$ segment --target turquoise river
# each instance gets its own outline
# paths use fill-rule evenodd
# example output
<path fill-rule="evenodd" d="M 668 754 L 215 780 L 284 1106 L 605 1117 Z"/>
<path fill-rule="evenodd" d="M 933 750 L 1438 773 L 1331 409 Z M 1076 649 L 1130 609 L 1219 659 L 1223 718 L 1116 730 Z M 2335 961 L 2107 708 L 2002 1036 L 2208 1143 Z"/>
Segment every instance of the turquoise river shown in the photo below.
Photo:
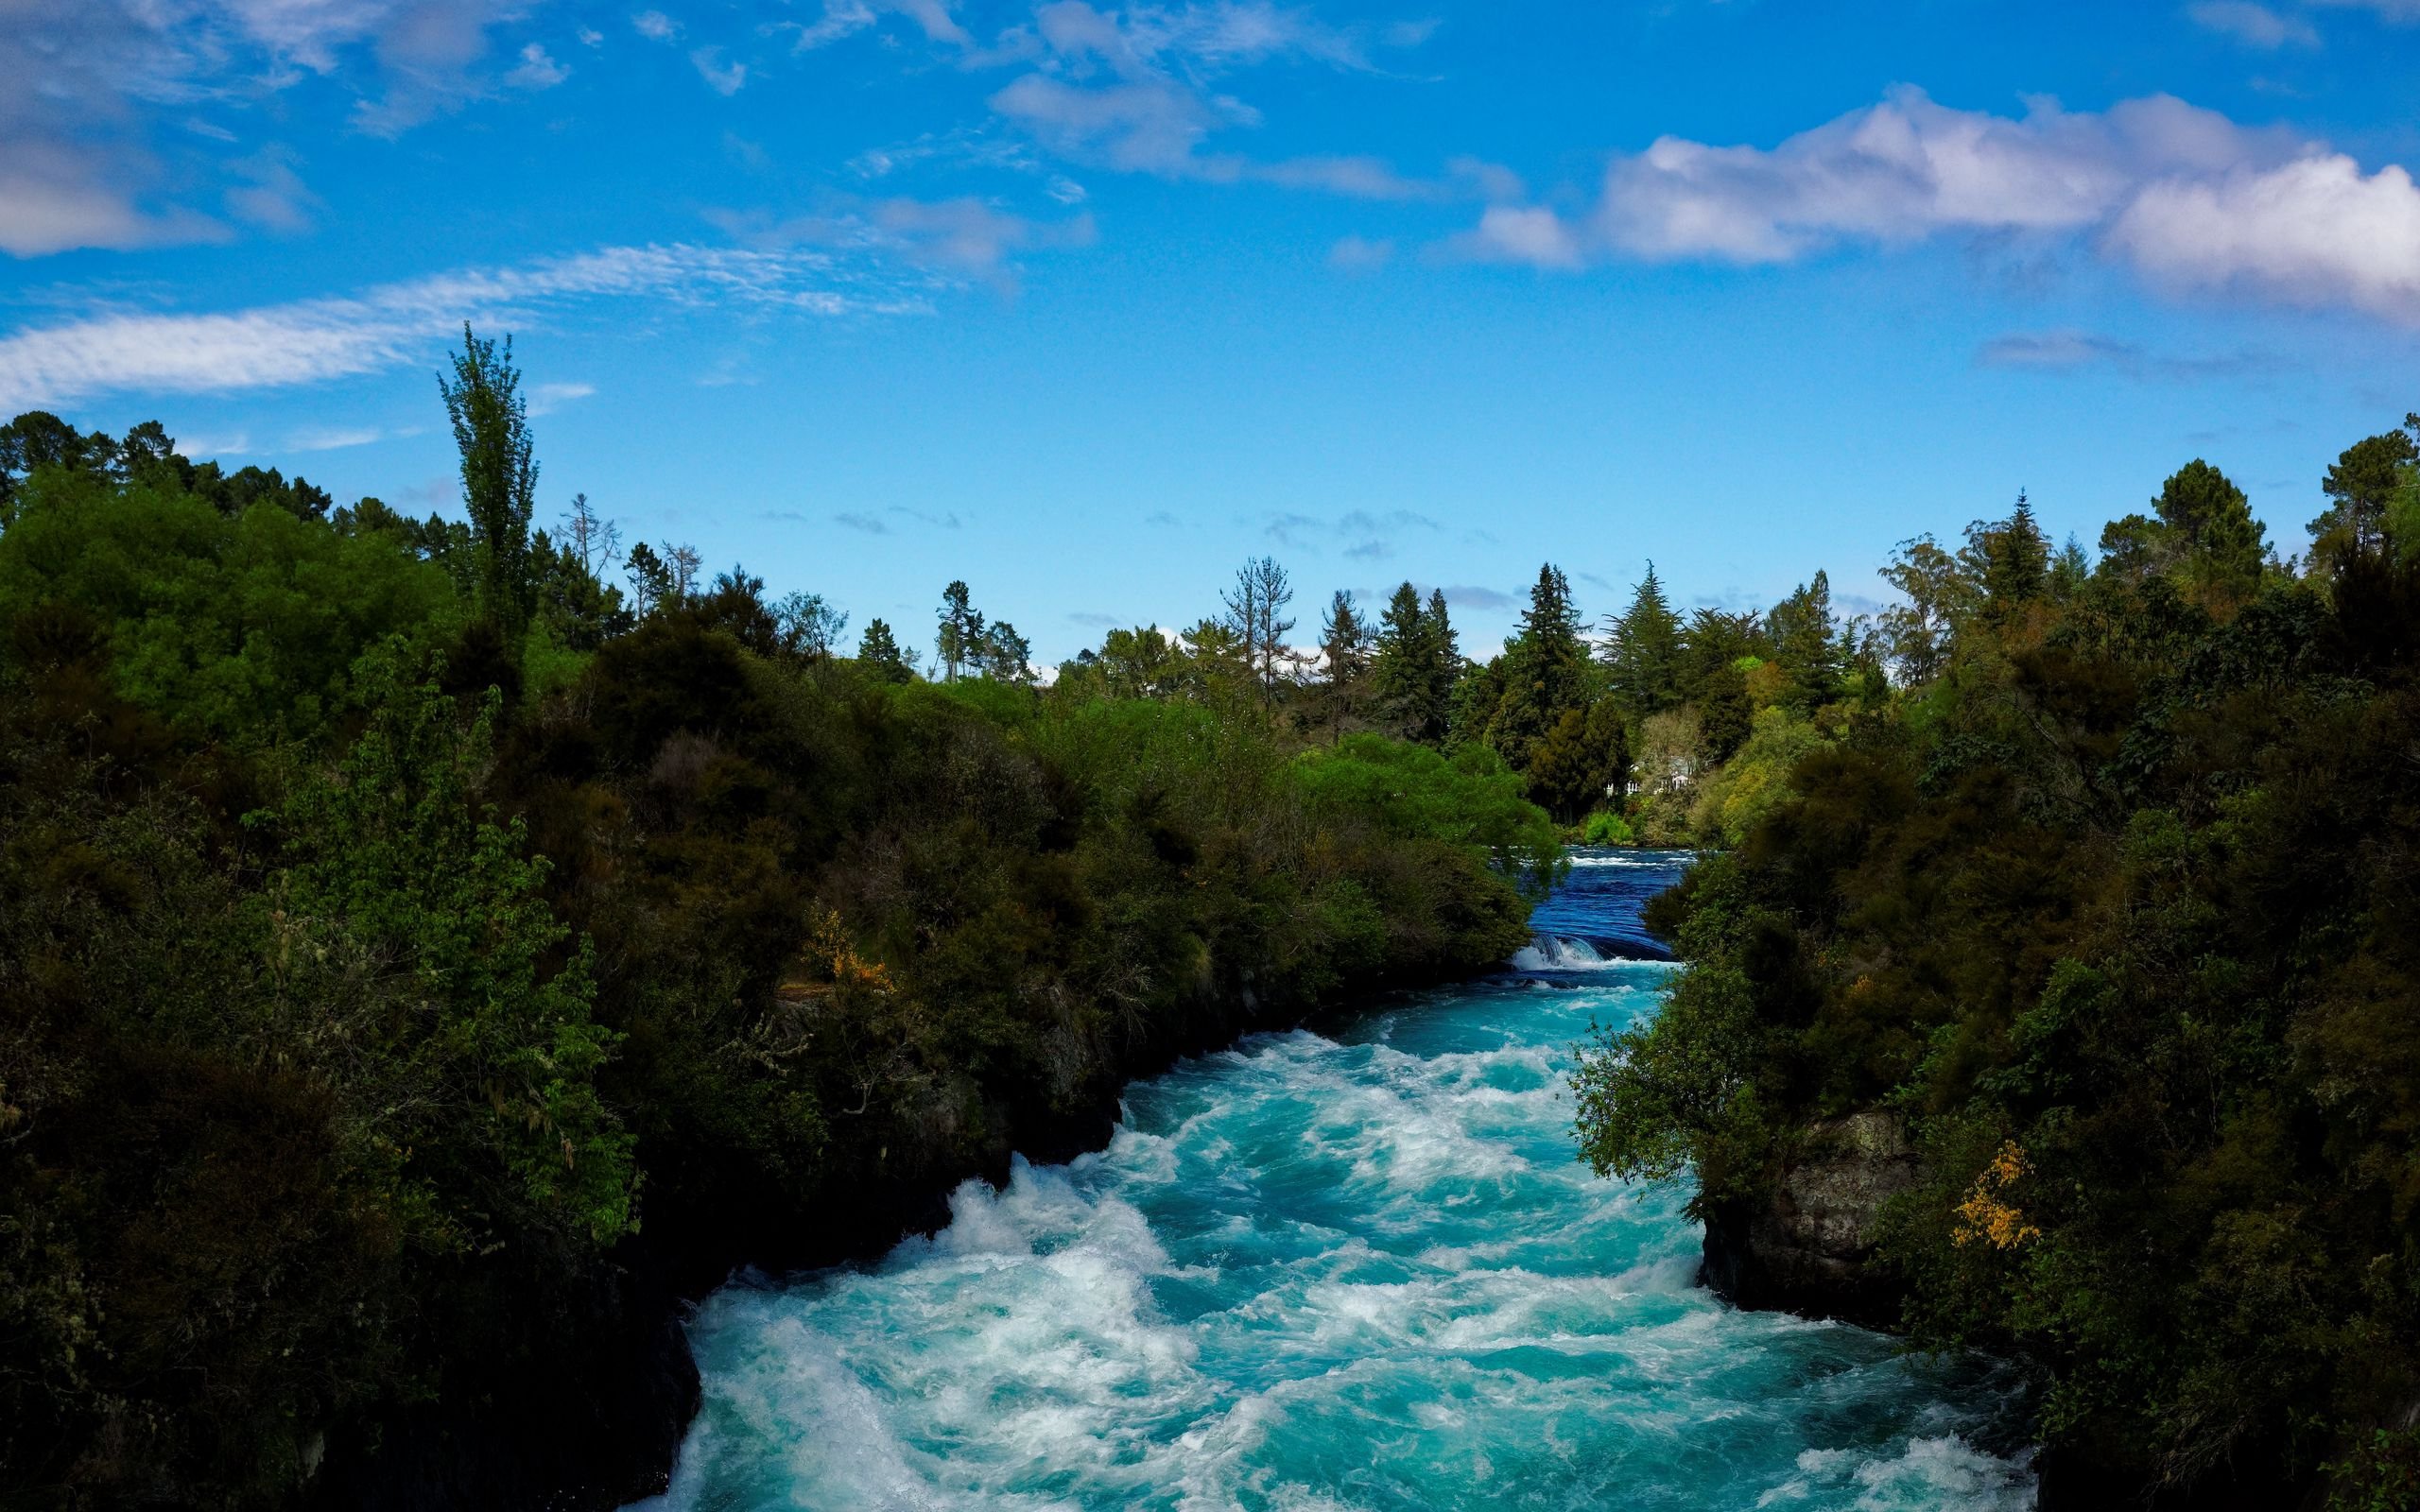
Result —
<path fill-rule="evenodd" d="M 1005 1191 L 971 1181 L 953 1196 L 951 1225 L 871 1264 L 725 1286 L 690 1323 L 705 1396 L 662 1506 L 679 1512 L 893 1509 L 2014 1509 L 2032 1506 L 2014 1381 L 1985 1362 L 1927 1361 L 1859 1328 L 1734 1310 L 1696 1284 L 1701 1235 L 1679 1194 L 1596 1180 L 1574 1160 L 1564 1074 L 1588 1027 L 1653 1012 L 1670 966 L 1639 958 L 1638 905 L 1678 873 L 1679 855 L 1588 851 L 1537 918 L 1538 941 L 1489 979 L 1392 999 L 1317 1031 L 1262 1035 L 1127 1089 L 1123 1121 L 1107 1150 L 1059 1167 L 1016 1166 Z"/>

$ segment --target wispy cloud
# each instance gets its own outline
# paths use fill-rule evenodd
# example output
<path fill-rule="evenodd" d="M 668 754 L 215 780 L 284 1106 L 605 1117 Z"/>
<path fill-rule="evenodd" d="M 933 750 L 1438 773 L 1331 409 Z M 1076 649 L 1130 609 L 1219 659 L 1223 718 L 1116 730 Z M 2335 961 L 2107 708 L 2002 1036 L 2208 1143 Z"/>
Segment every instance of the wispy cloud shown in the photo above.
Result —
<path fill-rule="evenodd" d="M 932 202 L 901 197 L 871 201 L 842 197 L 822 213 L 779 217 L 767 211 L 712 211 L 709 220 L 746 245 L 765 249 L 813 247 L 879 250 L 943 273 L 999 280 L 1017 254 L 1089 246 L 1097 234 L 1089 214 L 1060 221 L 1035 221 L 968 196 Z"/>
<path fill-rule="evenodd" d="M 2067 329 L 2031 333 L 2010 333 L 1984 343 L 1974 355 L 1977 367 L 2062 372 L 2100 369 L 2136 379 L 2184 382 L 2273 372 L 2290 366 L 2281 356 L 2250 349 L 2234 352 L 2179 356 L 2153 352 L 2139 346 L 2084 331 Z"/>
<path fill-rule="evenodd" d="M 505 83 L 516 88 L 534 91 L 551 88 L 563 82 L 570 77 L 570 69 L 553 59 L 542 44 L 531 42 L 521 50 L 519 65 L 505 75 Z"/>
<path fill-rule="evenodd" d="M 2250 0 L 2200 0 L 2187 8 L 2187 16 L 2200 26 L 2231 37 L 2245 45 L 2273 52 L 2286 46 L 2317 47 L 2322 43 L 2318 30 L 2304 17 L 2280 11 Z"/>
<path fill-rule="evenodd" d="M 374 443 L 387 438 L 389 433 L 380 427 L 352 427 L 348 428 L 316 428 L 296 433 L 286 440 L 284 451 L 306 453 L 338 450 Z"/>
<path fill-rule="evenodd" d="M 852 273 L 814 251 L 717 249 L 675 245 L 614 248 L 509 267 L 464 270 L 367 289 L 359 294 L 210 314 L 112 310 L 0 336 L 0 409 L 10 410 L 113 391 L 229 392 L 309 384 L 424 361 L 466 320 L 489 325 L 531 319 L 543 312 L 581 301 L 636 299 L 684 305 L 721 303 L 824 316 L 855 312 L 889 313 L 922 308 L 920 300 Z"/>
<path fill-rule="evenodd" d="M 1417 46 L 1426 31 L 1333 26 L 1307 10 L 1253 0 L 1103 11 L 1080 0 L 1053 0 L 1037 8 L 1030 25 L 1011 27 L 988 52 L 968 57 L 970 65 L 1023 64 L 1029 69 L 990 97 L 991 107 L 1059 155 L 1116 169 L 1229 182 L 1255 181 L 1381 199 L 1434 198 L 1441 185 L 1404 178 L 1383 161 L 1363 156 L 1308 156 L 1273 162 L 1200 150 L 1214 132 L 1260 123 L 1259 111 L 1219 86 L 1223 75 L 1275 60 L 1312 63 L 1350 72 L 1376 72 L 1375 49 Z"/>
<path fill-rule="evenodd" d="M 1384 266 L 1393 258 L 1396 244 L 1391 239 L 1369 239 L 1353 233 L 1340 239 L 1330 247 L 1326 261 L 1330 266 L 1348 272 L 1369 272 Z"/>
<path fill-rule="evenodd" d="M 889 525 L 879 517 L 860 512 L 840 512 L 832 516 L 833 522 L 847 528 L 869 534 L 882 535 L 890 533 Z"/>
<path fill-rule="evenodd" d="M 940 0 L 824 0 L 821 17 L 811 23 L 784 22 L 769 29 L 792 32 L 796 50 L 809 52 L 873 28 L 887 15 L 903 15 L 915 23 L 929 41 L 964 46 L 972 44 L 972 39 L 952 16 L 950 7 Z"/>
<path fill-rule="evenodd" d="M 596 390 L 594 385 L 582 382 L 550 382 L 532 385 L 527 397 L 529 412 L 534 416 L 544 416 L 555 412 L 569 404 L 594 396 Z"/>
<path fill-rule="evenodd" d="M 721 61 L 722 49 L 718 46 L 709 45 L 692 50 L 688 57 L 695 69 L 711 89 L 727 97 L 735 94 L 747 83 L 748 68 L 745 63 L 735 61 L 727 64 Z"/>
<path fill-rule="evenodd" d="M 1903 87 L 1885 99 L 1768 147 L 1716 146 L 1669 136 L 1610 163 L 1595 206 L 1572 216 L 1542 205 L 1492 205 L 1476 228 L 1448 243 L 1450 252 L 1565 270 L 1614 258 L 1784 264 L 1848 245 L 1906 246 L 1946 234 L 2078 239 L 2175 289 L 2235 291 L 2304 305 L 2344 305 L 2420 325 L 2420 190 L 2397 164 L 2366 173 L 2352 158 L 2283 130 L 2245 128 L 2166 94 L 2121 102 L 2103 113 L 2069 112 L 2040 99 L 2017 118 L 1950 109 Z"/>
<path fill-rule="evenodd" d="M 1382 559 L 1393 555 L 1393 542 L 1407 532 L 1418 530 L 1435 531 L 1441 528 L 1435 520 L 1410 510 L 1393 510 L 1380 513 L 1357 508 L 1334 519 L 1297 513 L 1276 513 L 1262 517 L 1262 526 L 1269 537 L 1281 544 L 1298 548 L 1320 548 L 1340 540 L 1346 542 L 1342 555 L 1358 559 Z"/>
<path fill-rule="evenodd" d="M 255 134 L 277 114 L 259 107 L 315 77 L 342 74 L 354 101 L 350 123 L 358 130 L 388 137 L 506 87 L 527 90 L 558 84 L 569 71 L 532 42 L 500 76 L 488 60 L 490 33 L 526 12 L 517 0 L 6 0 L 0 7 L 0 77 L 24 82 L 0 92 L 0 251 L 26 258 L 82 247 L 123 249 L 232 239 L 245 223 L 289 232 L 313 201 L 289 165 L 264 182 L 259 151 L 212 161 L 193 144 L 235 142 L 221 114 Z"/>

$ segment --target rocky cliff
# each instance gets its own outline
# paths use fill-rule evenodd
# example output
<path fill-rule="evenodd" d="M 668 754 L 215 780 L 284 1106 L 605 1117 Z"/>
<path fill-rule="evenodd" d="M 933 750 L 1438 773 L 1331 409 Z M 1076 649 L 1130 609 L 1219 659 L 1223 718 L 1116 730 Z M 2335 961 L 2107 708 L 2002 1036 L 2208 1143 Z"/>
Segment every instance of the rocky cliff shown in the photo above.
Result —
<path fill-rule="evenodd" d="M 1873 1263 L 1884 1204 L 1918 1184 L 1923 1171 L 1899 1121 L 1888 1112 L 1868 1111 L 1811 1125 L 1764 1202 L 1724 1204 L 1707 1216 L 1703 1278 L 1713 1289 L 1742 1308 L 1785 1310 L 1818 1317 L 1835 1317 L 1883 1329 L 1896 1326 L 1902 1295 L 1899 1283 Z"/>

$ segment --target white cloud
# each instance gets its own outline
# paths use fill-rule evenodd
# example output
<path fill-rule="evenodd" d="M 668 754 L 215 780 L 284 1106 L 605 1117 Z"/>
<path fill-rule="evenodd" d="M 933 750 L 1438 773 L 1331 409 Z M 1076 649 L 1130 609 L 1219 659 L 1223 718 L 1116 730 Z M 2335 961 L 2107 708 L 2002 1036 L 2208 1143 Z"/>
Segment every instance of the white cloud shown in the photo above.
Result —
<path fill-rule="evenodd" d="M 1027 128 L 1055 152 L 1104 162 L 1110 168 L 1176 173 L 1192 166 L 1195 149 L 1218 122 L 1206 103 L 1190 91 L 1169 80 L 1150 78 L 1099 88 L 1083 88 L 1038 73 L 1019 77 L 991 97 L 992 109 Z"/>
<path fill-rule="evenodd" d="M 973 41 L 952 15 L 950 7 L 940 0 L 824 0 L 822 16 L 817 22 L 782 24 L 796 30 L 795 48 L 801 52 L 821 47 L 874 26 L 885 14 L 903 14 L 914 22 L 930 41 L 968 47 Z"/>
<path fill-rule="evenodd" d="M 681 29 L 679 24 L 660 10 L 648 9 L 632 14 L 631 21 L 633 27 L 642 37 L 658 42 L 669 42 L 677 36 Z"/>
<path fill-rule="evenodd" d="M 1580 267 L 1585 260 L 1578 234 L 1553 210 L 1540 206 L 1490 205 L 1476 228 L 1448 240 L 1448 252 L 1476 261 L 1524 263 L 1544 268 L 1567 269 Z"/>
<path fill-rule="evenodd" d="M 424 361 L 467 321 L 484 325 L 524 321 L 574 301 L 635 298 L 658 304 L 697 305 L 724 301 L 825 316 L 861 310 L 885 314 L 920 307 L 916 301 L 875 290 L 853 291 L 830 259 L 807 251 L 712 249 L 679 245 L 616 248 L 504 268 L 464 270 L 372 288 L 356 295 L 210 314 L 107 311 L 0 337 L 0 410 L 10 411 L 108 392 L 226 392 L 309 384 Z"/>
<path fill-rule="evenodd" d="M 297 233 L 310 228 L 312 211 L 321 203 L 294 170 L 292 154 L 274 146 L 229 163 L 229 168 L 246 181 L 225 192 L 224 198 L 229 214 L 238 219 L 282 233 Z"/>
<path fill-rule="evenodd" d="M 2317 47 L 2322 43 L 2318 32 L 2305 17 L 2284 13 L 2253 0 L 2200 0 L 2187 7 L 2187 14 L 2201 26 L 2228 35 L 2252 47 L 2273 51 L 2290 44 L 2304 47 Z"/>
<path fill-rule="evenodd" d="M 689 53 L 690 61 L 710 88 L 726 97 L 735 94 L 746 83 L 748 71 L 745 63 L 734 62 L 726 65 L 720 62 L 721 49 L 717 46 L 702 46 Z"/>
<path fill-rule="evenodd" d="M 1568 217 L 1544 206 L 1491 205 L 1477 227 L 1446 244 L 1459 254 L 1564 268 L 1613 258 L 1781 264 L 1847 246 L 1903 246 L 1958 233 L 2082 241 L 2174 288 L 2241 291 L 2307 305 L 2347 305 L 2420 325 L 2420 192 L 2400 165 L 2367 174 L 2350 158 L 2281 130 L 2248 129 L 2167 95 L 2123 101 L 2100 113 L 2067 112 L 2043 99 L 2014 117 L 1942 107 L 1913 89 L 1896 89 L 1882 101 L 1767 147 L 1718 146 L 1668 136 L 1609 163 L 1596 205 Z"/>
<path fill-rule="evenodd" d="M 231 237 L 233 222 L 293 230 L 315 201 L 292 172 L 262 174 L 258 157 L 209 160 L 204 143 L 233 143 L 236 136 L 215 114 L 250 112 L 252 130 L 270 113 L 254 109 L 311 75 L 348 72 L 357 129 L 389 136 L 494 89 L 482 66 L 491 29 L 518 11 L 520 0 L 0 0 L 0 78 L 29 82 L 0 90 L 0 251 L 31 257 L 77 247 L 133 248 Z M 199 208 L 216 201 L 229 219 Z"/>
<path fill-rule="evenodd" d="M 522 48 L 520 64 L 505 76 L 505 81 L 513 87 L 534 91 L 551 88 L 563 82 L 570 76 L 570 69 L 552 59 L 542 44 L 532 43 Z"/>
<path fill-rule="evenodd" d="M 569 404 L 592 396 L 597 391 L 594 385 L 581 382 L 554 382 L 533 385 L 528 391 L 528 410 L 533 417 L 548 415 Z"/>
<path fill-rule="evenodd" d="M 2204 172 L 2249 161 L 2278 161 L 2295 149 L 2290 139 L 2237 128 L 2223 117 L 2165 95 L 2122 102 L 2102 114 L 2063 112 L 2054 102 L 2035 101 L 2021 118 L 1943 108 L 1916 90 L 1901 88 L 1878 103 L 1789 139 L 1773 148 L 1719 147 L 1668 136 L 1610 165 L 1591 231 L 1604 245 L 1651 259 L 1705 256 L 1742 262 L 1787 261 L 1846 240 L 1907 243 L 1945 230 L 2059 232 L 2087 227 L 2110 215 L 2138 184 L 2162 172 Z"/>
<path fill-rule="evenodd" d="M 387 432 L 377 427 L 341 427 L 305 430 L 289 437 L 283 450 L 289 452 L 317 452 L 345 449 L 374 443 L 387 438 Z"/>
<path fill-rule="evenodd" d="M 969 56 L 970 66 L 1021 61 L 1034 67 L 991 96 L 992 109 L 1028 130 L 1054 153 L 1115 168 L 1232 182 L 1249 180 L 1327 190 L 1361 198 L 1407 198 L 1432 195 L 1436 187 L 1403 180 L 1386 163 L 1363 156 L 1306 157 L 1261 164 L 1232 155 L 1200 156 L 1198 150 L 1212 131 L 1259 123 L 1257 110 L 1216 87 L 1218 77 L 1238 68 L 1278 61 L 1310 62 L 1353 72 L 1374 68 L 1364 30 L 1330 26 L 1307 11 L 1258 0 L 1102 10 L 1082 0 L 1052 0 L 1036 8 L 1030 27 L 1011 27 L 988 53 Z M 1394 44 L 1410 45 L 1426 31 L 1391 38 Z"/>
<path fill-rule="evenodd" d="M 1254 166 L 1247 176 L 1255 180 L 1286 187 L 1316 189 L 1350 198 L 1388 200 L 1428 198 L 1436 193 L 1435 186 L 1403 177 L 1382 160 L 1366 156 L 1324 156 L 1289 159 Z"/>
<path fill-rule="evenodd" d="M 2344 304 L 2420 326 L 2420 191 L 2406 169 L 2393 164 L 2366 176 L 2352 158 L 2327 153 L 2264 169 L 2249 168 L 2208 179 L 2162 180 L 2147 185 L 2110 230 L 2108 243 L 2153 276 L 2169 284 L 2204 289 L 2241 288 L 2289 302 L 2308 305 Z"/>

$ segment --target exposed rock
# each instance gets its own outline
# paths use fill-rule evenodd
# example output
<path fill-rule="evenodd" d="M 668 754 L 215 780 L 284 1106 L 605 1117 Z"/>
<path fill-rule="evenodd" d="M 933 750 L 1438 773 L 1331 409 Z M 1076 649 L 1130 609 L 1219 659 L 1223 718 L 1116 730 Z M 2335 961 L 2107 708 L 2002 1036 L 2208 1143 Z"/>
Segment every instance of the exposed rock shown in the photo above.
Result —
<path fill-rule="evenodd" d="M 1884 1204 L 1919 1184 L 1924 1172 L 1896 1117 L 1879 1110 L 1812 1125 L 1765 1203 L 1724 1205 L 1707 1216 L 1703 1280 L 1736 1305 L 1754 1309 L 1775 1309 L 1887 1328 L 1897 1322 L 1903 1288 L 1873 1262 Z"/>

